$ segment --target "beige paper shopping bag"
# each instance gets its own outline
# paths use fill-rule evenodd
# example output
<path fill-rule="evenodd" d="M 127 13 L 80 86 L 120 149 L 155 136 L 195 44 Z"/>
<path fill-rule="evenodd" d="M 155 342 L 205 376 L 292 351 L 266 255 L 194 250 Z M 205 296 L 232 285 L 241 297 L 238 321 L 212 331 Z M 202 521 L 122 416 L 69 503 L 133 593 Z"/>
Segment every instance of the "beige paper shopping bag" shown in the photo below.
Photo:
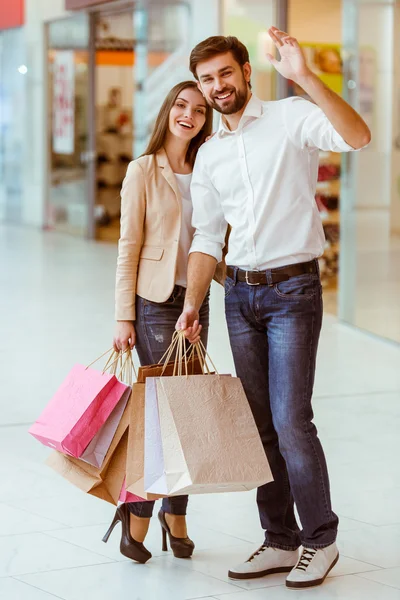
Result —
<path fill-rule="evenodd" d="M 224 492 L 250 490 L 273 480 L 271 472 L 254 419 L 239 378 L 214 375 L 197 375 L 192 376 L 149 378 L 146 383 L 145 456 L 145 488 L 148 493 L 171 495 Z"/>
<path fill-rule="evenodd" d="M 128 450 L 126 470 L 126 490 L 146 500 L 156 500 L 163 496 L 145 493 L 144 482 L 144 449 L 145 427 L 145 383 L 135 383 L 132 390 L 128 443 Z"/>
<path fill-rule="evenodd" d="M 128 430 L 130 416 L 131 400 L 129 400 L 107 454 L 101 468 L 97 468 L 73 457 L 69 457 L 55 451 L 48 457 L 46 464 L 70 482 L 86 493 L 90 494 L 116 505 L 118 501 L 125 477 L 128 439 Z"/>

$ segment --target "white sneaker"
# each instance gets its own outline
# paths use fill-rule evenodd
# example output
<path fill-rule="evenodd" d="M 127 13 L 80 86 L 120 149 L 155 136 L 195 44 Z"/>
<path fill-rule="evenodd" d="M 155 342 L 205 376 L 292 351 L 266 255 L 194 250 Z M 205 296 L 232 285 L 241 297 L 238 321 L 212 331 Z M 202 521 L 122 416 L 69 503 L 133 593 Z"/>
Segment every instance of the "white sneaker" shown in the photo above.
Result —
<path fill-rule="evenodd" d="M 317 586 L 323 583 L 328 574 L 338 561 L 339 557 L 339 553 L 335 542 L 328 547 L 321 549 L 311 549 L 303 548 L 301 555 L 296 565 L 286 579 L 286 586 L 290 588 L 304 588 Z"/>
<path fill-rule="evenodd" d="M 255 553 L 251 555 L 247 561 L 228 571 L 228 576 L 233 579 L 248 579 L 261 577 L 275 573 L 285 573 L 291 571 L 298 560 L 298 550 L 292 551 L 287 551 L 275 548 L 269 547 L 262 545 Z"/>

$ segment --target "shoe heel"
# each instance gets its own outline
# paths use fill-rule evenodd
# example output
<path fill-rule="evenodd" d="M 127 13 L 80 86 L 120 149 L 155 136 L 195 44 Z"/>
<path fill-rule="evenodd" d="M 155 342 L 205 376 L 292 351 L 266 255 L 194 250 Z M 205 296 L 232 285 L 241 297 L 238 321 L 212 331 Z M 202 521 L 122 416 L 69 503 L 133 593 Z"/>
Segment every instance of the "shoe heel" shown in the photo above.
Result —
<path fill-rule="evenodd" d="M 167 540 L 167 533 L 163 527 L 162 528 L 162 551 L 166 552 L 168 551 Z"/>
<path fill-rule="evenodd" d="M 121 521 L 120 517 L 119 517 L 118 513 L 116 513 L 112 522 L 108 530 L 102 539 L 103 543 L 107 543 L 110 536 L 116 524 Z"/>

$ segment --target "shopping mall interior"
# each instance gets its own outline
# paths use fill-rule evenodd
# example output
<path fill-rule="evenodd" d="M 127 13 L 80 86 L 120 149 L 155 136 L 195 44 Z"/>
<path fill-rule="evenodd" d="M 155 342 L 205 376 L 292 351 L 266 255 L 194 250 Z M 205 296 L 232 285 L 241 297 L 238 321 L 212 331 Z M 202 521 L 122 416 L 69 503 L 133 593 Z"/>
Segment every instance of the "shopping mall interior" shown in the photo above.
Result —
<path fill-rule="evenodd" d="M 0 0 L 0 251 L 3 258 L 0 273 L 0 317 L 3 396 L 0 436 L 2 485 L 0 491 L 0 598 L 24 600 L 101 600 L 128 594 L 139 600 L 173 600 L 214 599 L 261 600 L 271 594 L 278 600 L 286 595 L 345 600 L 400 600 L 400 489 L 397 480 L 400 411 L 400 32 L 400 0 L 19 0 Z M 120 191 L 129 163 L 143 153 L 164 96 L 175 83 L 192 77 L 188 69 L 188 56 L 195 43 L 211 35 L 235 35 L 249 48 L 254 93 L 265 102 L 292 96 L 308 97 L 301 87 L 278 76 L 265 56 L 273 47 L 266 29 L 275 24 L 297 38 L 312 71 L 359 112 L 373 133 L 370 145 L 357 153 L 320 152 L 316 201 L 325 234 L 325 251 L 319 260 L 324 296 L 324 319 L 314 394 L 315 418 L 328 459 L 334 504 L 340 519 L 338 545 L 342 558 L 320 590 L 287 592 L 282 574 L 238 583 L 228 579 L 227 570 L 262 544 L 254 492 L 192 497 L 188 522 L 197 550 L 191 561 L 177 561 L 161 551 L 161 534 L 153 518 L 148 543 L 155 559 L 145 566 L 132 564 L 119 554 L 117 534 L 105 545 L 100 542 L 112 516 L 112 507 L 68 484 L 43 465 L 48 452 L 25 433 L 72 363 L 90 361 L 111 345 L 113 330 L 113 296 L 121 206 Z M 220 373 L 235 373 L 224 316 L 222 288 L 212 283 L 209 351 Z"/>

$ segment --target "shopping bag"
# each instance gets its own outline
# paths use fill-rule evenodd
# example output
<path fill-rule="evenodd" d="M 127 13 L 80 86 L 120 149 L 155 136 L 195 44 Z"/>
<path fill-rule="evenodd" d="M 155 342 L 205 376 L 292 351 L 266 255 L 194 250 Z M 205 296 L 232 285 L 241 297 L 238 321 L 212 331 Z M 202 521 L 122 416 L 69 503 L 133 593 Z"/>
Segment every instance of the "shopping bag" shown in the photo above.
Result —
<path fill-rule="evenodd" d="M 81 456 L 80 459 L 96 467 L 101 467 L 116 431 L 131 394 L 131 387 L 128 387 L 123 394 L 121 399 L 116 406 L 103 426 L 95 436 Z"/>
<path fill-rule="evenodd" d="M 269 464 L 250 408 L 239 378 L 208 374 L 204 375 L 152 378 L 146 379 L 145 404 L 145 455 L 144 486 L 147 493 L 171 495 L 240 491 L 258 487 L 273 480 Z"/>
<path fill-rule="evenodd" d="M 74 485 L 86 493 L 93 495 L 117 506 L 125 478 L 127 453 L 130 400 L 127 404 L 101 468 L 96 468 L 79 459 L 64 455 L 57 451 L 52 452 L 45 463 Z"/>
<path fill-rule="evenodd" d="M 82 456 L 89 444 L 106 422 L 117 405 L 124 395 L 129 390 L 129 386 L 119 381 L 115 374 L 103 372 L 77 364 L 72 369 L 38 419 L 29 430 L 30 434 L 44 444 L 61 452 L 78 458 Z M 110 433 L 111 424 L 107 429 L 108 437 Z M 113 427 L 116 423 L 116 419 L 112 419 Z M 104 442 L 102 448 L 101 454 L 104 449 Z M 96 450 L 92 448 L 91 453 Z"/>
<path fill-rule="evenodd" d="M 137 383 L 145 383 L 146 379 L 149 377 L 172 376 L 177 369 L 177 361 L 171 361 L 166 364 L 161 363 L 152 365 L 140 366 L 138 370 Z M 199 374 L 203 374 L 203 365 L 199 356 L 193 353 L 185 364 L 183 358 L 181 358 L 182 366 L 181 368 L 190 375 Z"/>
<path fill-rule="evenodd" d="M 156 500 L 163 496 L 146 493 L 144 485 L 144 455 L 145 433 L 145 383 L 135 383 L 132 388 L 128 441 L 128 452 L 126 470 L 126 488 L 127 492 L 138 496 L 145 500 Z"/>

